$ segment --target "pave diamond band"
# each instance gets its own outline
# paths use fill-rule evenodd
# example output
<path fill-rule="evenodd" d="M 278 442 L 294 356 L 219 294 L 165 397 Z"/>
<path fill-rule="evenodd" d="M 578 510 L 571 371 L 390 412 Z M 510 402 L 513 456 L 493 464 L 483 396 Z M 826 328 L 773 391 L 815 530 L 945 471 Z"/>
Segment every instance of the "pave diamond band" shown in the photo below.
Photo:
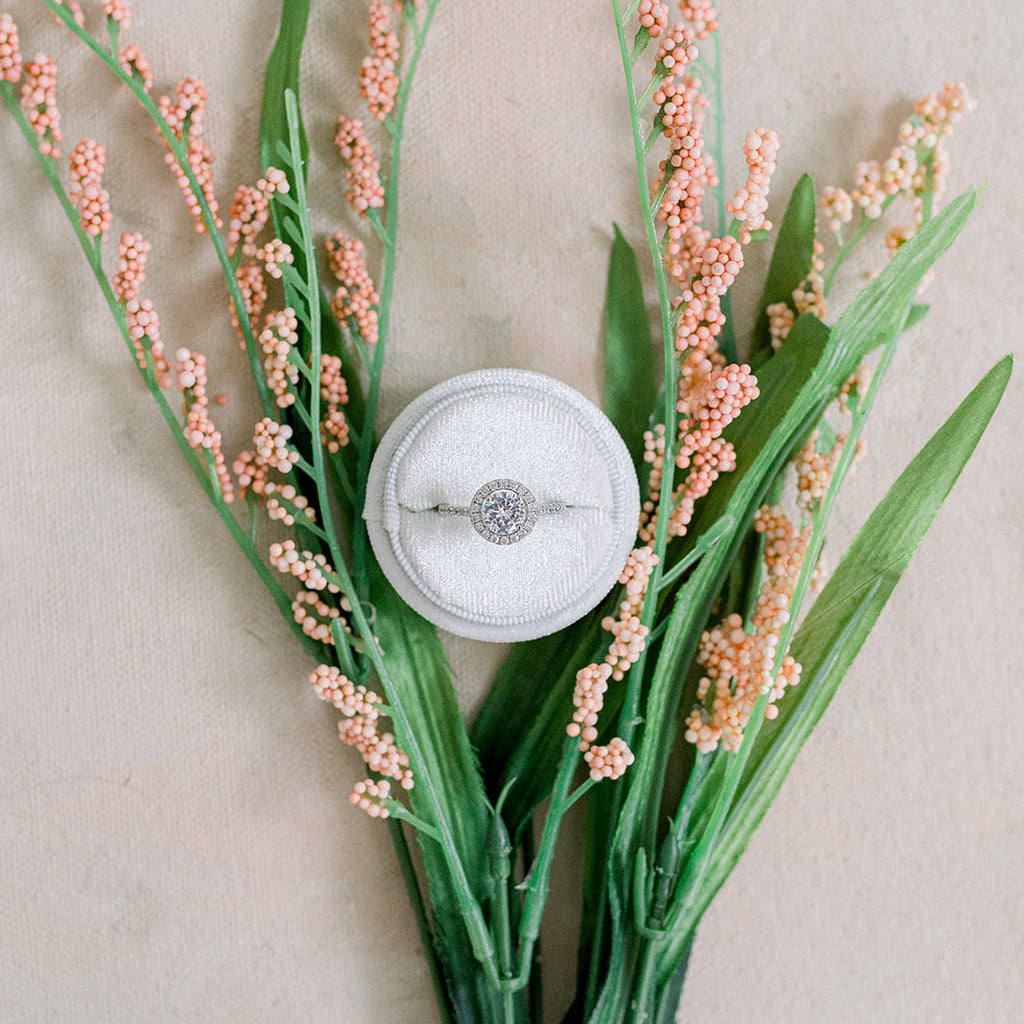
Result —
<path fill-rule="evenodd" d="M 438 512 L 447 515 L 463 515 L 468 516 L 476 532 L 487 541 L 501 545 L 506 545 L 520 541 L 531 532 L 539 515 L 561 513 L 567 508 L 563 502 L 540 506 L 533 494 L 525 485 L 511 479 L 498 479 L 486 483 L 476 491 L 468 507 L 443 504 L 438 506 Z"/>

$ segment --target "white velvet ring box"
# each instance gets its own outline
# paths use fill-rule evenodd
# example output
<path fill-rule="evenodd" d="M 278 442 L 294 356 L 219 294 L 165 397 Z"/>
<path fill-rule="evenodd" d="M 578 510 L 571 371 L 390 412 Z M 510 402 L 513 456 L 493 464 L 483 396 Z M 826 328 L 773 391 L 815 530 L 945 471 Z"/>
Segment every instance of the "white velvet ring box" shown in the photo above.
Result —
<path fill-rule="evenodd" d="M 398 593 L 425 618 L 455 634 L 495 643 L 537 638 L 565 627 L 597 605 L 614 585 L 633 546 L 639 514 L 639 490 L 632 461 L 622 439 L 604 413 L 574 389 L 543 374 L 514 369 L 491 369 L 464 374 L 439 384 L 414 400 L 397 418 L 382 439 L 370 471 L 364 516 L 378 562 Z M 538 516 L 532 531 L 515 544 L 492 544 L 477 532 L 468 516 L 443 514 L 444 505 L 468 508 L 475 493 L 489 481 L 514 480 L 530 490 L 540 506 L 565 506 L 564 510 Z"/>

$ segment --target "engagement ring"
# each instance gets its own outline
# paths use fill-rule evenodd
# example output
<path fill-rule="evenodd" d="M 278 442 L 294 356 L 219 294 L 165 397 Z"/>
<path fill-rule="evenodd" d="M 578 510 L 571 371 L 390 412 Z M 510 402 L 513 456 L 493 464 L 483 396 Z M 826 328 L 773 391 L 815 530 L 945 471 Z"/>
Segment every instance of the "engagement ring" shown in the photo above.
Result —
<path fill-rule="evenodd" d="M 437 506 L 440 514 L 468 516 L 475 530 L 487 541 L 501 545 L 505 545 L 518 542 L 531 532 L 539 515 L 561 513 L 567 508 L 564 502 L 540 506 L 531 491 L 524 484 L 508 479 L 499 479 L 484 484 L 474 495 L 468 508 L 444 504 Z"/>

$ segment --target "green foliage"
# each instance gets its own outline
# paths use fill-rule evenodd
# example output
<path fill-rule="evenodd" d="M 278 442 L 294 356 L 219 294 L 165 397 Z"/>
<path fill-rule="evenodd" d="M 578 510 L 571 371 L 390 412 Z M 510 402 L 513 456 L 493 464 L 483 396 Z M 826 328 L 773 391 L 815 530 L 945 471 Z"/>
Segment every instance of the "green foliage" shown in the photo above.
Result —
<path fill-rule="evenodd" d="M 287 174 L 290 190 L 287 194 L 276 193 L 271 200 L 271 211 L 276 235 L 291 247 L 295 262 L 285 275 L 285 303 L 306 313 L 300 328 L 300 351 L 306 352 L 311 320 L 315 310 L 318 317 L 322 351 L 342 358 L 342 372 L 346 382 L 349 400 L 346 406 L 346 416 L 357 432 L 363 428 L 365 401 L 355 351 L 346 345 L 326 296 L 302 294 L 300 282 L 308 276 L 301 224 L 307 213 L 297 206 L 295 199 L 298 189 L 297 173 L 302 173 L 304 186 L 308 156 L 307 134 L 301 113 L 298 118 L 299 145 L 297 161 L 292 158 L 285 95 L 290 90 L 299 108 L 300 63 L 310 8 L 310 0 L 282 0 L 278 34 L 265 68 L 259 137 L 262 168 L 278 167 Z M 345 446 L 336 458 L 349 479 L 355 479 L 358 458 L 351 446 Z M 343 525 L 350 536 L 358 513 L 346 495 L 341 493 L 339 499 Z M 309 433 L 302 424 L 292 418 L 287 421 L 299 437 Z M 312 437 L 302 447 L 307 455 L 311 449 Z"/>
<path fill-rule="evenodd" d="M 618 430 L 635 462 L 640 462 L 643 452 L 643 438 L 657 394 L 654 360 L 649 320 L 643 294 L 637 257 L 616 224 L 610 254 L 605 307 L 605 371 L 604 410 Z"/>
<path fill-rule="evenodd" d="M 620 783 L 600 785 L 588 808 L 579 994 L 569 1018 L 594 1024 L 636 1024 L 673 1019 L 697 922 L 741 854 L 985 429 L 1010 378 L 1010 357 L 996 365 L 913 460 L 866 522 L 795 636 L 791 622 L 779 640 L 803 666 L 803 682 L 766 722 L 760 698 L 739 753 L 679 751 L 681 719 L 695 691 L 694 654 L 716 604 L 748 610 L 759 585 L 760 551 L 750 525 L 757 506 L 778 496 L 785 468 L 864 355 L 881 346 L 883 372 L 900 332 L 922 320 L 929 307 L 913 302 L 920 280 L 956 237 L 979 198 L 968 191 L 926 222 L 830 328 L 808 313 L 797 318 L 780 353 L 771 352 L 766 308 L 790 298 L 812 268 L 815 209 L 814 183 L 804 174 L 793 190 L 771 260 L 749 357 L 758 370 L 760 398 L 730 426 L 724 438 L 735 446 L 736 465 L 698 505 L 686 537 L 668 545 L 664 523 L 674 462 L 669 448 L 656 548 L 660 559 L 642 613 L 652 633 L 626 684 L 608 692 L 600 728 L 629 739 L 637 761 Z M 334 648 L 309 639 L 295 623 L 288 597 L 226 504 L 203 457 L 188 445 L 149 365 L 141 371 L 195 476 L 309 653 L 336 661 L 357 682 L 377 674 L 398 745 L 407 752 L 416 780 L 407 803 L 390 803 L 399 857 L 447 1019 L 470 1024 L 521 1024 L 530 1014 L 524 994 L 547 897 L 552 858 L 564 814 L 594 783 L 573 784 L 580 754 L 565 734 L 577 670 L 606 654 L 610 637 L 601 624 L 623 598 L 617 587 L 591 615 L 570 629 L 513 648 L 483 704 L 470 739 L 456 699 L 450 665 L 436 628 L 409 608 L 386 580 L 370 549 L 361 516 L 381 382 L 395 263 L 397 187 L 404 114 L 411 81 L 438 0 L 403 9 L 413 46 L 401 74 L 394 113 L 384 123 L 391 142 L 384 208 L 368 218 L 384 250 L 377 349 L 371 355 L 351 324 L 340 329 L 321 290 L 305 191 L 308 144 L 297 100 L 310 0 L 282 0 L 280 29 L 266 68 L 260 135 L 262 165 L 284 168 L 292 189 L 271 199 L 275 230 L 296 258 L 283 272 L 285 300 L 300 320 L 295 404 L 283 412 L 270 398 L 229 255 L 183 148 L 139 82 L 116 59 L 117 26 L 110 26 L 110 53 L 78 25 L 66 4 L 45 2 L 131 91 L 160 131 L 195 195 L 240 317 L 263 412 L 289 423 L 300 459 L 292 478 L 318 516 L 296 534 L 331 561 L 348 616 L 333 625 Z M 658 391 L 649 319 L 636 254 L 616 226 L 610 255 L 605 310 L 605 408 L 638 463 L 649 424 L 663 421 L 674 442 L 675 375 L 674 320 L 650 195 L 640 109 L 633 82 L 634 64 L 651 39 L 644 29 L 629 48 L 620 6 L 615 16 L 626 73 L 643 219 L 658 290 L 665 373 Z M 322 352 L 343 356 L 354 445 L 331 461 L 320 443 L 319 363 Z M 75 210 L 50 160 L 39 161 L 76 231 L 125 342 L 134 354 L 124 313 L 103 272 L 101 250 L 77 225 Z M 851 442 L 814 520 L 814 536 L 793 597 L 799 608 L 842 475 L 875 390 L 853 407 Z M 430 905 L 427 911 L 399 820 L 416 828 Z M 30 145 L 35 136 L 6 81 L 2 98 Z M 709 71 L 717 110 L 721 100 L 717 58 Z M 337 509 L 352 552 L 347 556 L 332 517 Z M 547 801 L 536 853 L 532 831 Z M 727 329 L 721 351 L 733 352 Z"/>
<path fill-rule="evenodd" d="M 550 792 L 561 759 L 566 727 L 572 712 L 572 696 L 577 670 L 603 656 L 608 636 L 601 630 L 599 611 L 609 615 L 620 598 L 616 587 L 603 605 L 583 621 L 547 637 L 514 645 L 486 696 L 473 728 L 472 741 L 481 759 L 491 800 L 507 789 L 503 815 L 511 834 L 519 836 L 528 825 L 533 812 Z"/>
<path fill-rule="evenodd" d="M 931 307 L 927 304 L 915 303 L 911 307 L 906 320 L 906 329 L 909 329 L 924 319 Z"/>
<path fill-rule="evenodd" d="M 644 726 L 635 764 L 627 776 L 628 794 L 616 821 L 615 840 L 608 854 L 608 926 L 597 925 L 598 932 L 609 936 L 606 979 L 590 1024 L 623 1021 L 623 992 L 633 991 L 636 973 L 659 980 L 646 983 L 648 1000 L 674 970 L 673 958 L 689 941 L 692 927 L 679 925 L 687 907 L 700 899 L 749 749 L 745 744 L 738 755 L 718 754 L 720 763 L 703 780 L 693 813 L 701 837 L 681 872 L 680 891 L 665 917 L 674 925 L 664 951 L 658 954 L 631 930 L 630 912 L 638 854 L 655 846 L 665 775 L 674 740 L 683 679 L 695 652 L 698 639 L 755 510 L 782 467 L 818 421 L 840 385 L 872 347 L 898 337 L 920 278 L 955 238 L 977 200 L 977 193 L 968 193 L 954 201 L 914 236 L 829 331 L 808 313 L 796 320 L 785 346 L 763 366 L 759 376 L 762 395 L 737 421 L 729 435 L 737 450 L 737 469 L 717 483 L 690 528 L 695 537 L 726 512 L 739 524 L 733 538 L 704 556 L 671 605 L 643 713 Z M 753 719 L 747 733 L 756 737 L 757 722 Z M 591 963 L 600 962 L 594 950 Z"/>
<path fill-rule="evenodd" d="M 288 89 L 298 98 L 300 94 L 300 61 L 310 8 L 310 0 L 281 0 L 281 16 L 277 38 L 267 62 L 264 78 L 260 131 L 260 148 L 263 167 L 278 166 L 279 154 L 276 144 L 288 141 L 288 124 L 285 103 L 285 94 Z M 303 164 L 308 160 L 308 143 L 304 126 L 300 130 L 300 151 Z"/>
<path fill-rule="evenodd" d="M 467 901 L 483 902 L 491 896 L 492 881 L 483 838 L 488 833 L 491 813 L 454 693 L 448 659 L 435 628 L 406 605 L 375 566 L 372 575 L 371 599 L 377 613 L 375 627 L 388 668 L 387 700 L 402 713 L 394 716 L 395 741 L 413 757 L 417 785 L 408 793 L 414 814 L 434 825 L 440 814 L 449 828 L 465 878 L 459 878 L 441 845 L 429 836 L 418 835 L 431 903 L 435 942 L 458 1020 L 491 1019 L 498 997 L 481 974 L 464 916 Z"/>
<path fill-rule="evenodd" d="M 993 367 L 905 469 L 862 527 L 794 638 L 790 652 L 803 667 L 801 685 L 778 704 L 779 716 L 761 726 L 749 757 L 741 786 L 721 835 L 718 848 L 681 933 L 662 954 L 666 973 L 687 942 L 686 937 L 743 852 L 803 745 L 823 713 L 988 424 L 1009 381 L 1013 357 L 1007 356 Z"/>
<path fill-rule="evenodd" d="M 760 303 L 748 360 L 755 370 L 771 355 L 771 348 L 767 307 L 782 301 L 792 307 L 792 294 L 807 277 L 812 266 L 816 210 L 815 190 L 811 177 L 805 173 L 798 181 L 792 193 L 779 230 Z"/>

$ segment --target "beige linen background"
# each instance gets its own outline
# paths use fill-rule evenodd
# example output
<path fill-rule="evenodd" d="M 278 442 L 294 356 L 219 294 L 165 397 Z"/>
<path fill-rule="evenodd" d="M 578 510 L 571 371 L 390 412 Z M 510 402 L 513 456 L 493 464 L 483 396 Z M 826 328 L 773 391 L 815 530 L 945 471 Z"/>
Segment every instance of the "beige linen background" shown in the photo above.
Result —
<path fill-rule="evenodd" d="M 346 797 L 361 772 L 305 678 L 311 666 L 196 487 L 130 364 L 55 200 L 8 117 L 0 115 L 0 219 L 4 225 L 0 392 L 4 415 L 0 637 L 3 725 L 0 741 L 0 1023 L 5 1024 L 409 1024 L 437 1020 L 430 985 L 385 828 L 351 809 Z M 714 904 L 699 933 L 681 1020 L 783 1024 L 919 1024 L 1021 1020 L 1023 999 L 1022 657 L 1021 386 L 1019 371 L 1005 403 L 742 862 Z M 424 388 L 468 369 L 507 365 L 548 372 L 600 400 L 602 288 L 612 221 L 641 240 L 614 29 L 607 0 L 555 3 L 442 0 L 409 113 L 397 294 L 381 426 Z M 1009 0 L 843 3 L 722 2 L 728 187 L 742 181 L 741 139 L 749 126 L 776 127 L 783 140 L 770 209 L 776 220 L 799 173 L 849 187 L 856 160 L 886 155 L 910 102 L 951 78 L 966 80 L 981 105 L 953 136 L 950 192 L 988 181 L 981 207 L 938 270 L 929 318 L 905 339 L 869 430 L 869 451 L 837 512 L 836 540 L 847 539 L 911 456 L 994 360 L 1020 345 L 1021 22 Z M 138 229 L 154 242 L 148 285 L 169 350 L 185 345 L 208 353 L 213 387 L 232 399 L 217 415 L 232 453 L 242 446 L 256 414 L 209 246 L 193 230 L 151 130 L 125 94 L 30 0 L 10 0 L 26 55 L 45 49 L 59 61 L 66 150 L 85 133 L 107 142 L 115 231 Z M 138 0 L 130 36 L 151 59 L 159 91 L 187 73 L 204 77 L 212 95 L 206 123 L 224 209 L 237 183 L 256 179 L 261 69 L 276 29 L 277 0 Z M 303 97 L 311 137 L 316 228 L 351 226 L 331 132 L 335 115 L 361 110 L 352 83 L 366 44 L 364 3 L 314 3 Z M 454 639 L 449 644 L 460 693 L 471 712 L 504 651 Z M 547 972 L 567 985 L 574 918 L 552 906 Z M 746 324 L 765 251 L 757 252 L 738 296 L 738 317 Z M 565 859 L 559 884 L 572 889 L 574 860 Z"/>

